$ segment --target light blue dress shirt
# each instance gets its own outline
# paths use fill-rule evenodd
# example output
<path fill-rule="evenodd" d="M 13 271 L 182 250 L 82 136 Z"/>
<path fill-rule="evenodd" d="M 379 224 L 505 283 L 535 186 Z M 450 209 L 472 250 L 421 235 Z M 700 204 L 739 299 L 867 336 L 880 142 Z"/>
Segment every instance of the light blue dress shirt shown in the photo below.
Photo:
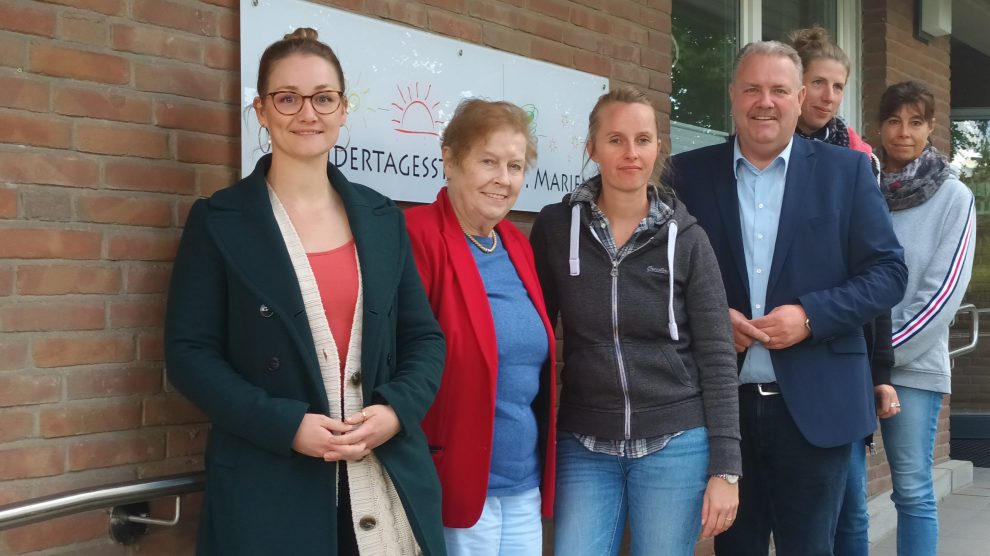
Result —
<path fill-rule="evenodd" d="M 765 314 L 768 282 L 775 246 L 785 187 L 787 168 L 793 142 L 793 138 L 781 153 L 763 171 L 759 170 L 742 156 L 737 137 L 734 144 L 734 173 L 736 178 L 742 239 L 749 285 L 752 318 L 757 319 Z M 740 383 L 767 383 L 777 381 L 769 351 L 762 343 L 754 342 L 748 350 L 740 374 Z"/>

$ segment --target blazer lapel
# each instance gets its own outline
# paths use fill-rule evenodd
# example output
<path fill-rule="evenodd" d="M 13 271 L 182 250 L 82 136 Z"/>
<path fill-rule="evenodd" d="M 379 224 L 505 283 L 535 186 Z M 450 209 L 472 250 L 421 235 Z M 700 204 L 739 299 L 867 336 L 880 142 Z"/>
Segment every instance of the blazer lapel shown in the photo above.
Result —
<path fill-rule="evenodd" d="M 743 286 L 748 299 L 749 295 L 749 280 L 746 268 L 739 209 L 738 193 L 734 171 L 733 148 L 733 142 L 727 142 L 724 150 L 727 160 L 712 165 L 710 172 L 713 172 L 712 182 L 721 217 L 722 228 L 731 251 L 737 277 Z"/>
<path fill-rule="evenodd" d="M 779 278 L 789 253 L 789 249 L 794 237 L 808 212 L 805 193 L 809 187 L 814 187 L 816 159 L 812 150 L 807 148 L 804 140 L 795 136 L 788 165 L 776 240 L 767 290 L 768 298 Z"/>

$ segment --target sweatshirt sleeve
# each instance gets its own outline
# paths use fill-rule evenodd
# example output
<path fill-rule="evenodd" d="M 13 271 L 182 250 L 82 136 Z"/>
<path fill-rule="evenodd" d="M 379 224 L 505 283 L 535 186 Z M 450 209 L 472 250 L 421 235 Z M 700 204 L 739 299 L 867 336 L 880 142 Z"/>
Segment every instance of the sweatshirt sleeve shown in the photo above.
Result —
<path fill-rule="evenodd" d="M 546 228 L 546 221 L 550 216 L 549 212 L 551 205 L 542 210 L 534 222 L 530 235 L 530 241 L 534 257 L 535 267 L 543 293 L 546 310 L 552 328 L 556 329 L 558 319 L 559 305 L 556 286 L 548 259 L 549 249 Z"/>
<path fill-rule="evenodd" d="M 975 209 L 972 194 L 965 190 L 966 195 L 958 195 L 945 214 L 940 229 L 930 232 L 940 234 L 940 240 L 926 267 L 917 269 L 921 274 L 917 278 L 918 289 L 906 292 L 905 297 L 892 314 L 893 328 L 892 345 L 894 349 L 895 366 L 902 366 L 914 360 L 931 348 L 934 341 L 940 341 L 941 333 L 949 325 L 962 301 L 971 276 L 975 245 Z"/>

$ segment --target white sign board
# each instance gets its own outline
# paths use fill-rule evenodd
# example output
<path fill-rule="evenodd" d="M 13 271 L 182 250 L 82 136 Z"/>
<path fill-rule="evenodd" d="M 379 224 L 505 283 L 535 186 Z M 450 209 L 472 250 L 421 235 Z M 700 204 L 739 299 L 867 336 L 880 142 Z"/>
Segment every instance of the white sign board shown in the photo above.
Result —
<path fill-rule="evenodd" d="M 439 137 L 460 100 L 471 97 L 510 101 L 524 108 L 531 116 L 531 127 L 538 140 L 538 162 L 527 174 L 516 210 L 535 211 L 558 200 L 581 182 L 587 117 L 597 98 L 609 88 L 605 78 L 331 8 L 297 0 L 241 0 L 241 28 L 242 172 L 249 175 L 262 153 L 258 144 L 259 125 L 250 107 L 256 95 L 257 67 L 264 48 L 299 27 L 313 27 L 338 55 L 343 67 L 349 104 L 349 118 L 329 159 L 352 181 L 363 183 L 394 199 L 430 203 L 444 183 Z"/>

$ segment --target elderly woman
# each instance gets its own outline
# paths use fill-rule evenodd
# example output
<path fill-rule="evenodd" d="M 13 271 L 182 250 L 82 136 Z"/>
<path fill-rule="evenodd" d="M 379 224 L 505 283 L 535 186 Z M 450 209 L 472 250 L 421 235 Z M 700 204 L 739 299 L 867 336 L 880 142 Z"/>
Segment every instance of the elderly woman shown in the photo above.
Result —
<path fill-rule="evenodd" d="M 565 333 L 558 452 L 555 552 L 567 556 L 617 555 L 628 517 L 634 555 L 691 556 L 699 533 L 708 538 L 726 530 L 735 518 L 741 469 L 737 371 L 726 298 L 714 252 L 703 229 L 667 187 L 652 180 L 660 155 L 656 110 L 644 92 L 624 85 L 602 95 L 590 114 L 586 151 L 601 171 L 559 202 L 541 210 L 530 236 L 552 323 L 561 316 Z"/>
<path fill-rule="evenodd" d="M 943 394 L 950 394 L 951 368 L 948 352 L 949 325 L 963 298 L 971 275 L 975 241 L 974 195 L 960 180 L 946 158 L 929 142 L 934 126 L 935 98 L 924 84 L 908 81 L 890 86 L 881 96 L 878 116 L 881 141 L 879 156 L 882 165 L 881 186 L 892 214 L 894 229 L 902 246 L 909 273 L 906 293 L 901 302 L 892 309 L 894 361 L 891 380 L 899 396 L 902 413 L 880 422 L 893 485 L 892 499 L 898 514 L 897 555 L 935 555 L 938 536 L 938 517 L 932 477 L 933 451 Z"/>
<path fill-rule="evenodd" d="M 207 484 L 198 537 L 198 555 L 337 554 L 445 555 L 440 518 L 440 489 L 420 423 L 439 386 L 444 347 L 442 334 L 431 312 L 413 261 L 401 211 L 388 199 L 366 187 L 349 181 L 327 159 L 347 115 L 343 73 L 338 59 L 312 29 L 303 28 L 270 45 L 261 57 L 254 111 L 270 139 L 271 155 L 263 156 L 250 176 L 192 206 L 175 262 L 166 317 L 165 344 L 169 377 L 175 386 L 210 417 L 212 424 L 206 455 Z"/>
<path fill-rule="evenodd" d="M 850 70 L 850 62 L 843 50 L 831 40 L 825 28 L 817 26 L 796 31 L 790 35 L 790 41 L 801 58 L 803 69 L 803 82 L 806 92 L 797 126 L 797 133 L 803 137 L 859 151 L 869 158 L 879 184 L 880 169 L 879 163 L 870 146 L 837 114 L 842 102 Z M 850 464 L 845 493 L 836 530 L 834 550 L 835 556 L 868 556 L 867 466 L 866 449 L 873 446 L 873 434 L 864 440 L 866 445 L 858 443 L 852 447 Z M 890 371 L 893 364 L 890 314 L 887 313 L 865 324 L 863 328 L 872 374 L 877 415 L 883 420 L 899 413 L 899 401 L 890 380 Z"/>
<path fill-rule="evenodd" d="M 440 391 L 423 424 L 443 487 L 443 519 L 448 552 L 453 555 L 542 555 L 542 514 L 551 517 L 554 487 L 554 408 L 555 402 L 554 335 L 546 313 L 529 243 L 524 235 L 505 218 L 520 194 L 526 169 L 535 161 L 536 152 L 526 113 L 511 103 L 468 99 L 459 105 L 443 134 L 442 151 L 447 186 L 441 189 L 434 203 L 407 210 L 407 224 L 417 264 L 432 307 L 449 344 Z"/>

